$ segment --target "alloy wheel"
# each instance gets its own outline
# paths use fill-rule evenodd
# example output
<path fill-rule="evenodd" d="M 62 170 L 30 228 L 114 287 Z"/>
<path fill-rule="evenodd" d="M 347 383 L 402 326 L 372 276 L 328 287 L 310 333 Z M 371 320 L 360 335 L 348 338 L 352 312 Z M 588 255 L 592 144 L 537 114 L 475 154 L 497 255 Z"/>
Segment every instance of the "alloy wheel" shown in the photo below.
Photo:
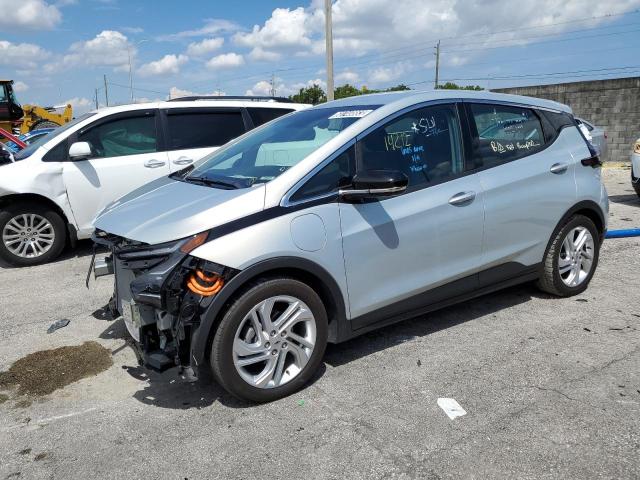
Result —
<path fill-rule="evenodd" d="M 582 226 L 578 226 L 570 230 L 563 241 L 559 254 L 558 265 L 558 271 L 563 282 L 570 287 L 576 287 L 583 283 L 588 277 L 593 265 L 594 253 L 594 240 L 592 235 L 588 229 Z"/>
<path fill-rule="evenodd" d="M 311 358 L 316 342 L 316 322 L 310 308 L 301 300 L 292 296 L 281 295 L 268 298 L 256 305 L 245 315 L 235 334 L 233 348 L 233 363 L 241 378 L 250 385 L 259 388 L 274 388 L 284 385 L 299 375 Z"/>
<path fill-rule="evenodd" d="M 6 249 L 14 255 L 23 258 L 32 258 L 41 256 L 51 249 L 55 240 L 55 233 L 53 225 L 44 217 L 40 215 L 31 213 L 17 215 L 10 219 L 5 225 L 2 232 L 2 240 Z"/>

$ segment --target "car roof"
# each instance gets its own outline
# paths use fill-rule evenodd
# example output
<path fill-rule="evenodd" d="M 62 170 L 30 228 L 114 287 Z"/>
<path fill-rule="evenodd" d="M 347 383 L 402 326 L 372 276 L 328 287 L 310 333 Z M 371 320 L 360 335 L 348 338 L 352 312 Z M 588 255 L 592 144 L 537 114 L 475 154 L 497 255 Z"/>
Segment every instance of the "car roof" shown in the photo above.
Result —
<path fill-rule="evenodd" d="M 495 101 L 527 105 L 571 113 L 571 108 L 563 104 L 549 100 L 531 97 L 483 91 L 457 90 L 440 89 L 436 90 L 417 91 L 413 90 L 369 94 L 345 98 L 319 105 L 313 108 L 329 108 L 355 106 L 379 106 L 396 104 L 400 108 L 414 104 L 436 100 L 445 100 L 468 99 Z"/>
<path fill-rule="evenodd" d="M 236 100 L 219 100 L 187 100 L 183 101 L 175 100 L 169 101 L 128 104 L 109 107 L 104 107 L 97 110 L 93 110 L 93 113 L 106 114 L 116 113 L 147 109 L 196 108 L 219 107 L 227 108 L 231 107 L 240 108 L 271 108 L 291 110 L 300 110 L 310 108 L 312 105 L 297 103 L 270 101 Z"/>

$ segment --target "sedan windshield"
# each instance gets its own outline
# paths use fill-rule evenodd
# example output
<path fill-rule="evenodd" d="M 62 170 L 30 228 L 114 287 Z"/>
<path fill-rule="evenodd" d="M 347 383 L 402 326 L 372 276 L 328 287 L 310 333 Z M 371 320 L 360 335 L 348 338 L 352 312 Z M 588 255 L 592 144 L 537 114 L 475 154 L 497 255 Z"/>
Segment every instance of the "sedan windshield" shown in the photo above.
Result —
<path fill-rule="evenodd" d="M 39 147 L 60 134 L 84 120 L 96 114 L 94 111 L 83 115 L 60 127 L 54 129 L 47 134 L 38 138 L 38 139 L 20 151 L 15 154 L 14 157 L 16 161 L 22 160 L 32 155 Z"/>
<path fill-rule="evenodd" d="M 184 180 L 218 188 L 244 188 L 272 180 L 319 148 L 352 124 L 378 107 L 376 106 L 357 106 L 351 107 L 316 108 L 293 113 L 280 118 L 248 134 L 243 138 L 225 148 L 219 150 L 204 158 L 188 175 Z"/>

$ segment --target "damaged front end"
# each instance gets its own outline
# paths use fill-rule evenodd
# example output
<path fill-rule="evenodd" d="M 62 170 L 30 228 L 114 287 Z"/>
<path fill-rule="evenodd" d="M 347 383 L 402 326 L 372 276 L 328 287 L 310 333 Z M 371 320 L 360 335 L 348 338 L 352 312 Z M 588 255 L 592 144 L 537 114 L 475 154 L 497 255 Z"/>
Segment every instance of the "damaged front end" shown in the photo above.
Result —
<path fill-rule="evenodd" d="M 188 238 L 156 245 L 150 245 L 133 241 L 98 230 L 93 235 L 94 243 L 108 247 L 111 253 L 93 264 L 95 278 L 113 273 L 115 277 L 114 293 L 109 304 L 112 313 L 122 316 L 129 332 L 135 341 L 133 345 L 141 363 L 151 368 L 161 371 L 174 366 L 191 367 L 192 340 L 200 325 L 200 319 L 218 292 L 237 272 L 233 269 L 191 256 L 190 252 L 207 240 L 206 232 Z"/>

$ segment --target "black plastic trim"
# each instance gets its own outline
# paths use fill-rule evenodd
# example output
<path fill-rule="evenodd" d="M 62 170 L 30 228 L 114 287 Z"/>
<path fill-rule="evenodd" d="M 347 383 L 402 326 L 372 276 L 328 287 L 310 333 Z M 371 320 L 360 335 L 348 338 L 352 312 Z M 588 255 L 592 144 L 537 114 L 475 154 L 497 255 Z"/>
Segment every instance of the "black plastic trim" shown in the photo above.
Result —
<path fill-rule="evenodd" d="M 451 305 L 514 285 L 537 279 L 540 274 L 540 264 L 527 266 L 514 262 L 510 262 L 463 278 L 435 288 L 358 317 L 351 320 L 351 331 L 349 337 L 339 339 L 344 341 L 372 330 L 437 310 Z"/>

